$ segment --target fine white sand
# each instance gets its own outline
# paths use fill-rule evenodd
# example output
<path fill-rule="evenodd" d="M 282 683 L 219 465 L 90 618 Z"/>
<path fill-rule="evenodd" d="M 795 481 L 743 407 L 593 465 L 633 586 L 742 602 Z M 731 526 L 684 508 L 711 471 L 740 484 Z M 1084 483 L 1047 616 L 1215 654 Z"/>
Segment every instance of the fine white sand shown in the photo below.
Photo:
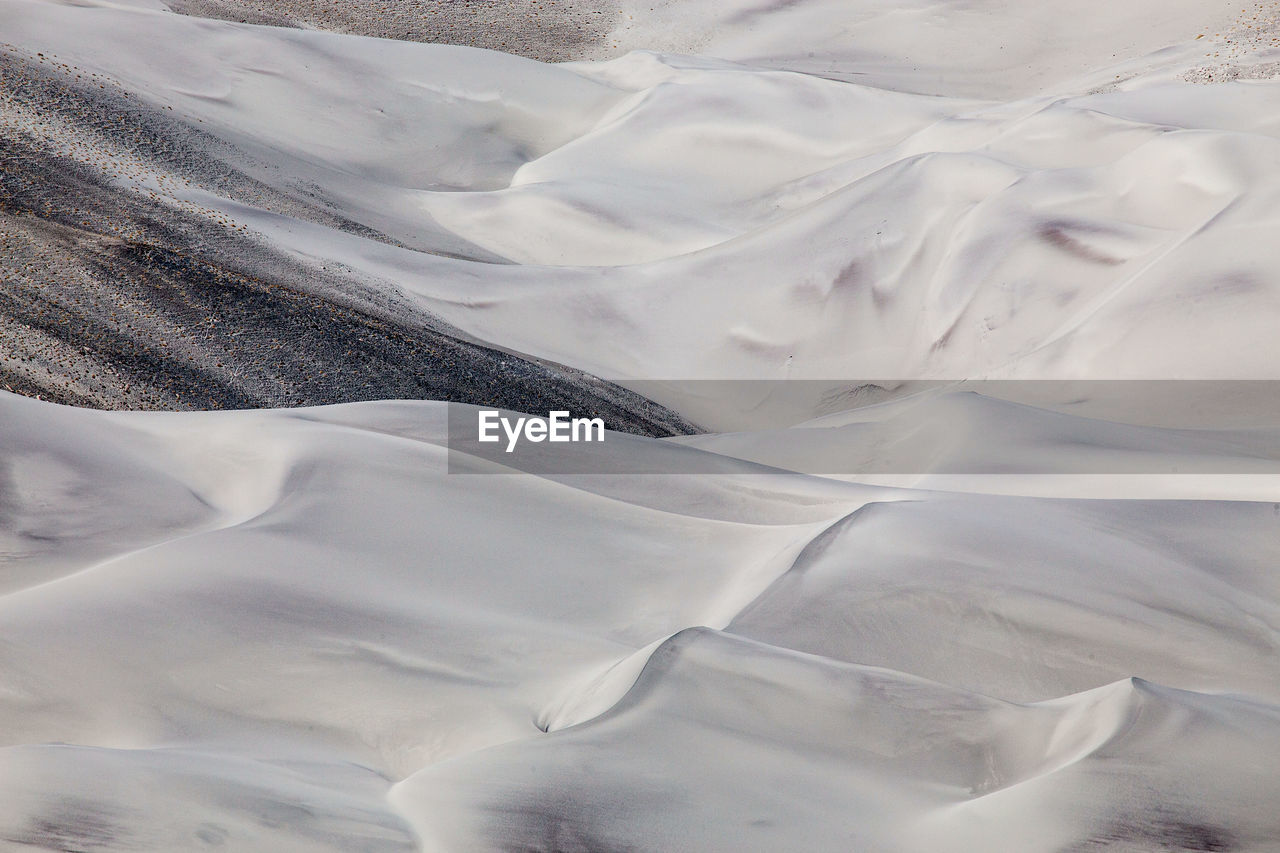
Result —
<path fill-rule="evenodd" d="M 1075 485 L 1090 501 L 876 487 L 722 461 L 722 473 L 535 477 L 446 470 L 444 405 L 395 401 L 281 412 L 112 415 L 0 395 L 5 437 L 3 659 L 0 839 L 37 848 L 200 850 L 220 839 L 235 850 L 712 849 L 1064 850 L 1108 837 L 1137 850 L 1268 849 L 1280 829 L 1275 820 L 1280 699 L 1276 668 L 1280 495 L 1231 494 L 1231 477 L 1209 478 L 1215 499 L 1112 499 L 1116 476 Z M 691 452 L 661 440 L 630 438 L 610 452 L 650 461 Z M 806 446 L 811 427 L 761 436 L 766 443 Z M 1023 419 L 1027 442 L 1045 426 Z"/>
<path fill-rule="evenodd" d="M 5 39 L 23 52 L 97 74 L 234 146 L 237 167 L 288 193 L 306 186 L 334 212 L 403 244 L 397 246 L 219 196 L 213 189 L 177 182 L 157 185 L 176 204 L 212 210 L 316 267 L 340 267 L 371 286 L 399 292 L 473 337 L 615 379 L 693 377 L 787 378 L 1016 377 L 1271 377 L 1276 373 L 1278 138 L 1277 88 L 1269 78 L 1193 86 L 1180 78 L 1228 49 L 1232 11 L 1213 4 L 1180 4 L 1141 32 L 1088 6 L 1049 34 L 1031 13 L 981 15 L 995 30 L 1023 27 L 1024 64 L 994 67 L 957 48 L 936 61 L 976 70 L 962 97 L 880 80 L 845 82 L 720 59 L 639 51 L 605 62 L 552 66 L 493 52 L 215 22 L 142 9 L 5 0 Z M 765 24 L 722 29 L 803 41 L 815 20 L 800 3 Z M 718 403 L 702 408 L 676 391 L 661 400 L 718 429 L 753 425 Z M 914 39 L 921 14 L 903 11 L 867 18 Z M 1097 66 L 1085 76 L 1051 73 L 1058 48 Z M 156 191 L 157 177 L 122 170 L 121 179 Z M 1264 63 L 1274 49 L 1261 47 L 1236 62 Z M 975 27 L 975 11 L 957 6 L 948 13 Z M 1148 54 L 1144 39 L 1160 36 L 1171 47 Z"/>
<path fill-rule="evenodd" d="M 1141 415 L 1107 399 L 1011 399 L 949 386 L 868 405 L 846 391 L 861 379 L 1280 379 L 1280 103 L 1273 6 L 1182 0 L 1123 3 L 675 2 L 618 6 L 557 65 L 498 51 L 198 18 L 151 2 L 0 0 L 0 41 L 7 57 L 117 93 L 196 131 L 213 156 L 264 188 L 254 197 L 183 178 L 162 161 L 125 160 L 117 127 L 64 133 L 59 114 L 4 113 L 13 134 L 173 211 L 202 216 L 298 263 L 428 313 L 461 336 L 619 381 L 713 432 L 672 440 L 614 436 L 599 453 L 631 474 L 495 475 L 492 461 L 447 454 L 447 405 L 434 401 L 383 401 L 291 410 L 187 413 L 102 413 L 0 394 L 0 849 L 79 851 L 848 851 L 1069 853 L 1280 850 L 1280 413 L 1266 401 L 1234 415 L 1228 390 L 1189 411 L 1175 392 Z M 684 379 L 830 380 L 785 389 Z"/>

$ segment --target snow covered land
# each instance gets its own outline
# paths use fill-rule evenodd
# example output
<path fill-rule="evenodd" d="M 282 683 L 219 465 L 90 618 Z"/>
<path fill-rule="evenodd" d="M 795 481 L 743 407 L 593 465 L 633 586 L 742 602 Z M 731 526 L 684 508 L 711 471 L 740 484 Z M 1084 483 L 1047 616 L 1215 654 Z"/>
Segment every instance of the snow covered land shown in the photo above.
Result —
<path fill-rule="evenodd" d="M 1280 850 L 1280 3 L 1213 0 L 363 0 L 0 0 L 0 851 L 379 851 L 1035 853 Z M 479 446 L 466 431 L 489 413 L 603 419 L 604 442 Z"/>

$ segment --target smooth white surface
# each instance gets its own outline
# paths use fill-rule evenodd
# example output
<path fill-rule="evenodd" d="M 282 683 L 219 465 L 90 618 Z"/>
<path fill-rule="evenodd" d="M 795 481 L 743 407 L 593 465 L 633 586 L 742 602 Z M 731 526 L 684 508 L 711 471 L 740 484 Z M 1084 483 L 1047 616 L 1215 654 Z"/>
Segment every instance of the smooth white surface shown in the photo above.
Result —
<path fill-rule="evenodd" d="M 181 182 L 161 185 L 177 205 L 217 211 L 317 265 L 340 264 L 375 286 L 400 291 L 477 338 L 619 380 L 662 378 L 1271 378 L 1276 374 L 1280 227 L 1280 88 L 1272 78 L 1195 86 L 1179 75 L 1226 61 L 1264 69 L 1275 50 L 1264 38 L 1245 56 L 1230 38 L 1260 12 L 1184 3 L 1144 13 L 1149 25 L 1130 25 L 1141 4 L 1087 4 L 1071 12 L 1051 3 L 1000 9 L 958 4 L 924 10 L 864 8 L 871 44 L 918 37 L 920 15 L 930 15 L 956 51 L 933 51 L 948 81 L 975 75 L 963 96 L 924 94 L 885 80 L 837 80 L 734 60 L 637 51 L 606 62 L 549 66 L 493 52 L 210 22 L 160 12 L 4 0 L 6 40 L 117 81 L 125 89 L 237 147 L 237 166 L 284 193 L 300 192 L 402 244 L 398 246 L 277 215 Z M 741 20 L 724 4 L 682 4 L 680 16 L 713 15 L 717 33 L 803 42 L 830 10 L 809 1 Z M 1098 72 L 1088 80 L 1054 73 L 1029 90 L 1025 66 L 988 65 L 979 47 L 1008 27 L 1023 32 L 1030 57 L 1049 66 L 1069 54 Z M 732 399 L 698 401 L 674 389 L 666 402 L 715 430 L 766 426 Z M 801 408 L 785 415 L 793 423 L 818 413 Z M 968 30 L 980 21 L 994 29 L 981 39 Z M 671 49 L 654 31 L 647 48 Z"/>
<path fill-rule="evenodd" d="M 723 474 L 536 477 L 446 473 L 444 404 L 384 402 L 306 410 L 175 415 L 81 412 L 0 393 L 0 834 L 6 845 L 102 850 L 872 850 L 912 851 L 1275 850 L 1280 752 L 1280 485 L 1266 456 L 1280 440 L 1277 420 L 1140 423 L 953 392 L 846 413 L 801 390 L 761 399 L 748 386 L 671 384 L 654 397 L 720 433 L 675 441 L 619 440 L 609 452 L 638 465 L 712 451 Z M 88 71 L 230 145 L 219 154 L 281 193 L 301 193 L 388 239 L 344 233 L 173 179 L 158 164 L 129 161 L 111 135 L 63 138 L 55 115 L 27 117 L 23 131 L 74 160 L 118 162 L 121 183 L 230 218 L 280 249 L 403 293 L 475 337 L 614 378 L 1275 378 L 1280 360 L 1280 86 L 1269 78 L 1196 86 L 1181 77 L 1230 60 L 1260 69 L 1275 58 L 1265 39 L 1243 54 L 1233 34 L 1265 12 L 1218 3 L 670 3 L 625 11 L 601 61 L 550 66 L 490 52 L 201 21 L 136 3 L 0 0 L 0 37 L 10 50 Z M 1160 476 L 1107 473 L 1149 461 L 1214 463 L 1214 473 Z M 891 450 L 929 463 L 896 478 L 853 473 Z"/>
<path fill-rule="evenodd" d="M 236 850 L 575 848 L 626 844 L 644 849 L 846 849 L 852 843 L 898 850 L 1056 849 L 1107 833 L 1138 843 L 1205 836 L 1263 851 L 1277 831 L 1273 809 L 1280 685 L 1274 664 L 1280 625 L 1280 505 L 1232 492 L 1233 476 L 1200 478 L 1219 500 L 1098 499 L 1125 492 L 1117 475 L 1074 484 L 1089 501 L 1033 497 L 1043 480 L 1011 474 L 1026 494 L 997 496 L 859 485 L 720 460 L 722 474 L 520 475 L 445 471 L 443 404 L 390 402 L 287 411 L 193 414 L 111 414 L 0 395 L 7 590 L 0 600 L 2 837 L 201 850 L 215 837 Z M 691 450 L 648 438 L 607 445 L 647 466 Z M 758 448 L 813 452 L 809 427 L 760 434 Z M 1061 427 L 1060 415 L 1006 420 L 1032 446 Z M 691 443 L 740 450 L 743 435 L 699 438 Z"/>

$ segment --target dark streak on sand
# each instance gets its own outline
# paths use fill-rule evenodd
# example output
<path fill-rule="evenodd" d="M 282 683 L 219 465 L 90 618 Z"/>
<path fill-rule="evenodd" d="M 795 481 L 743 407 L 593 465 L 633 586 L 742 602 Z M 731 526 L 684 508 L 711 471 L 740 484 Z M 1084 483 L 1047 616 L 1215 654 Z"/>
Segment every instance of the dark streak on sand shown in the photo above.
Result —
<path fill-rule="evenodd" d="M 62 853 L 92 853 L 98 851 L 139 849 L 126 841 L 128 834 L 121 816 L 108 805 L 72 797 L 50 804 L 49 810 L 33 818 L 25 829 L 15 834 L 0 836 L 0 840 L 26 848 L 55 851 Z"/>
<path fill-rule="evenodd" d="M 33 112 L 54 118 L 79 138 L 98 142 L 126 155 L 128 162 L 258 206 L 354 232 L 363 226 L 337 220 L 321 206 L 274 192 L 219 157 L 216 143 L 145 107 L 75 86 L 11 57 L 0 62 L 0 136 L 0 388 L 57 402 L 98 408 L 176 410 L 298 406 L 381 399 L 437 399 L 535 412 L 558 408 L 601 417 L 615 430 L 660 436 L 695 431 L 694 426 L 644 398 L 579 371 L 499 351 L 466 339 L 403 300 L 336 273 L 322 273 L 293 260 L 219 220 L 216 213 L 185 210 L 159 195 L 147 195 L 115 185 L 94 158 L 50 151 L 21 120 Z"/>
<path fill-rule="evenodd" d="M 1091 853 L 1109 850 L 1140 851 L 1169 851 L 1173 853 L 1227 853 L 1240 847 L 1235 834 L 1227 828 L 1195 820 L 1189 815 L 1175 817 L 1170 810 L 1158 806 L 1144 812 L 1115 819 L 1107 829 L 1063 853 Z"/>
<path fill-rule="evenodd" d="M 495 848 L 510 853 L 634 853 L 638 848 L 612 835 L 605 828 L 598 804 L 577 803 L 569 793 L 544 792 L 532 801 L 513 803 L 496 809 L 489 816 L 492 822 L 489 827 L 491 842 Z"/>

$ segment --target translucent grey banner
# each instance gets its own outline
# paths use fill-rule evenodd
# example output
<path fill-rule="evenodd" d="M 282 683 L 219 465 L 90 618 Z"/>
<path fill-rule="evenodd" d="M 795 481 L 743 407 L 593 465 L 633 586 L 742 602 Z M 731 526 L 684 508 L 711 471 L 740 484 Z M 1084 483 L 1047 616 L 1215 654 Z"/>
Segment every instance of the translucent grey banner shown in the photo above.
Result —
<path fill-rule="evenodd" d="M 1280 380 L 981 380 L 977 381 L 817 380 L 654 380 L 616 383 L 681 415 L 697 427 L 687 433 L 655 440 L 614 430 L 610 411 L 514 412 L 450 403 L 448 435 L 449 473 L 567 475 L 632 474 L 728 474 L 799 473 L 828 475 L 1002 474 L 1280 474 Z"/>

